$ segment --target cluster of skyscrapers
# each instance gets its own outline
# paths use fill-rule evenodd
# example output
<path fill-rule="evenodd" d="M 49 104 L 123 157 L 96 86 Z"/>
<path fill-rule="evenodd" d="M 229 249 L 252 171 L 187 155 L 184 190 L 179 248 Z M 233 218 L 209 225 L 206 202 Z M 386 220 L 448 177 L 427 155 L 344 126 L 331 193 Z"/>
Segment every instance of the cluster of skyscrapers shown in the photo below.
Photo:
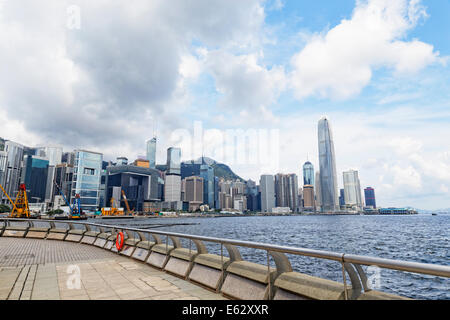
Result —
<path fill-rule="evenodd" d="M 319 168 L 316 172 L 312 163 L 308 161 L 302 166 L 303 185 L 299 185 L 298 176 L 294 173 L 288 174 L 262 175 L 258 185 L 252 180 L 231 179 L 216 175 L 214 162 L 203 157 L 195 161 L 181 162 L 181 149 L 172 147 L 167 149 L 167 160 L 165 165 L 156 165 L 157 136 L 147 141 L 146 150 L 146 157 L 141 157 L 129 164 L 127 157 L 117 157 L 116 162 L 104 161 L 101 153 L 78 149 L 71 152 L 63 152 L 62 148 L 49 146 L 32 148 L 0 138 L 0 182 L 13 199 L 21 182 L 26 184 L 31 206 L 43 211 L 58 208 L 65 205 L 62 192 L 70 202 L 77 194 L 80 196 L 82 208 L 87 211 L 96 211 L 105 206 L 123 206 L 125 195 L 129 204 L 135 211 L 148 212 L 163 210 L 205 211 L 214 210 L 242 212 L 248 211 L 272 213 L 305 212 L 318 212 L 331 213 L 341 211 L 357 211 L 376 208 L 374 189 L 369 187 L 364 190 L 365 206 L 363 202 L 358 172 L 354 170 L 343 171 L 343 189 L 338 190 L 334 144 L 330 121 L 324 116 L 318 123 Z M 8 202 L 6 196 L 1 194 L 0 200 L 3 204 Z"/>

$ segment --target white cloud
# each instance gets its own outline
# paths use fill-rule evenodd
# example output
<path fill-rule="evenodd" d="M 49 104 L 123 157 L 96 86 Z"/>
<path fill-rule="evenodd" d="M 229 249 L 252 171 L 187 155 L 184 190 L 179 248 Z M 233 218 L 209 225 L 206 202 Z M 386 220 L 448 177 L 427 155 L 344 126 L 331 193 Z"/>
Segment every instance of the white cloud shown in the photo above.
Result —
<path fill-rule="evenodd" d="M 217 50 L 209 52 L 206 59 L 206 64 L 208 69 L 212 74 L 215 80 L 217 91 L 223 95 L 222 99 L 219 103 L 223 108 L 230 109 L 247 109 L 251 112 L 257 110 L 262 110 L 275 102 L 279 95 L 286 87 L 286 82 L 284 68 L 276 66 L 270 69 L 268 69 L 259 63 L 260 58 L 260 54 L 250 54 L 236 55 L 226 52 Z"/>
<path fill-rule="evenodd" d="M 3 68 L 0 77 L 0 113 L 5 114 L 10 121 L 20 120 L 26 130 L 46 141 L 51 139 L 66 146 L 81 145 L 96 145 L 100 148 L 106 148 L 112 143 L 116 144 L 127 143 L 135 147 L 140 144 L 151 134 L 153 119 L 158 116 L 161 132 L 166 128 L 178 128 L 183 119 L 182 113 L 189 104 L 189 93 L 187 82 L 196 79 L 202 71 L 202 60 L 205 50 L 200 48 L 197 53 L 193 42 L 214 48 L 251 47 L 258 43 L 258 35 L 265 16 L 261 0 L 238 1 L 204 0 L 185 2 L 135 0 L 132 5 L 122 2 L 77 0 L 73 1 L 4 1 L 0 21 L 0 60 Z M 81 14 L 80 29 L 67 29 L 67 8 L 72 5 L 79 6 Z M 10 139 L 15 135 L 3 126 L 0 130 L 2 136 Z M 32 141 L 21 141 L 26 144 Z"/>
<path fill-rule="evenodd" d="M 391 68 L 396 75 L 416 72 L 431 64 L 443 60 L 439 58 L 439 53 L 434 51 L 433 46 L 415 39 L 411 41 L 402 40 L 408 31 L 416 26 L 419 20 L 427 15 L 419 0 L 369 0 L 367 1 L 358 1 L 351 18 L 342 20 L 340 24 L 323 34 L 316 34 L 311 37 L 303 49 L 292 58 L 291 62 L 294 69 L 291 75 L 292 85 L 295 91 L 295 95 L 300 99 L 313 95 L 338 99 L 344 99 L 356 95 L 370 82 L 374 70 L 381 67 Z"/>

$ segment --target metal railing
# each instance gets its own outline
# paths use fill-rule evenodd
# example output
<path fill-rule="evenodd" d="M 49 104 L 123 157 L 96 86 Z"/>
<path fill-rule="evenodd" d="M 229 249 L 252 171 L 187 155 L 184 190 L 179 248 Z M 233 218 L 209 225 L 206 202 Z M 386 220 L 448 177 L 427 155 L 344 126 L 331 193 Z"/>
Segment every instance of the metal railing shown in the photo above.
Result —
<path fill-rule="evenodd" d="M 55 228 L 55 223 L 67 224 L 71 230 L 74 225 L 84 226 L 86 230 L 91 231 L 93 227 L 99 228 L 100 232 L 105 232 L 105 228 L 113 233 L 119 230 L 125 231 L 129 237 L 131 232 L 135 232 L 137 236 L 141 240 L 145 240 L 141 235 L 146 234 L 152 235 L 161 244 L 161 238 L 157 236 L 165 236 L 167 248 L 169 237 L 176 248 L 181 247 L 180 238 L 190 240 L 189 245 L 189 250 L 191 247 L 191 240 L 195 244 L 198 253 L 207 253 L 207 250 L 202 241 L 220 244 L 221 248 L 221 258 L 223 262 L 223 246 L 228 250 L 230 262 L 242 260 L 239 251 L 236 247 L 243 247 L 264 250 L 267 252 L 267 260 L 268 274 L 270 274 L 270 263 L 269 256 L 273 257 L 276 267 L 276 275 L 286 272 L 292 272 L 293 270 L 289 260 L 285 254 L 289 254 L 335 261 L 341 263 L 345 299 L 355 299 L 363 292 L 367 292 L 371 290 L 367 277 L 360 265 L 369 266 L 376 266 L 381 268 L 450 278 L 450 266 L 439 265 L 364 256 L 326 251 L 277 245 L 266 244 L 257 242 L 227 239 L 213 237 L 185 234 L 163 231 L 134 228 L 130 227 L 69 220 L 43 220 L 8 218 L 0 218 L 4 225 L 1 229 L 11 225 L 11 222 L 17 222 L 26 223 L 30 227 L 36 222 L 45 222 L 50 224 L 50 227 Z M 352 297 L 348 297 L 346 272 L 351 280 Z M 269 291 L 271 286 L 269 277 Z"/>

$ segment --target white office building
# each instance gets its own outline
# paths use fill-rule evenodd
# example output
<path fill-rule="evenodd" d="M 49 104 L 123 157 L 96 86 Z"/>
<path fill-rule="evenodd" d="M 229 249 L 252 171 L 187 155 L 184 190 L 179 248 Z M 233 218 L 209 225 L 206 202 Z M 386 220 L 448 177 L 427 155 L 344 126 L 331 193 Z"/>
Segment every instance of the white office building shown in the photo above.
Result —
<path fill-rule="evenodd" d="M 347 208 L 362 209 L 363 206 L 362 201 L 360 182 L 358 174 L 358 171 L 354 170 L 350 170 L 343 172 L 344 194 L 345 204 Z"/>
<path fill-rule="evenodd" d="M 270 213 L 275 206 L 275 189 L 274 176 L 272 175 L 262 175 L 260 179 L 261 199 L 261 212 L 265 212 Z"/>

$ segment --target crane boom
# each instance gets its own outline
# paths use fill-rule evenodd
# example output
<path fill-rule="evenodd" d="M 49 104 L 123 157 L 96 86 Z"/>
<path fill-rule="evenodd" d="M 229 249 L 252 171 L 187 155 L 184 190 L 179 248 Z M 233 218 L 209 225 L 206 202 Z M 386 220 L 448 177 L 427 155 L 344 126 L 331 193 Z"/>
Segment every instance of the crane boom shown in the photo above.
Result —
<path fill-rule="evenodd" d="M 122 190 L 122 195 L 124 199 L 125 204 L 127 209 L 127 213 L 130 214 L 131 212 L 128 201 L 127 200 L 124 190 Z"/>
<path fill-rule="evenodd" d="M 15 204 L 6 192 L 2 185 L 0 183 L 0 188 L 6 196 L 10 202 L 13 206 L 14 207 L 12 208 L 17 210 L 17 207 L 16 209 Z"/>

